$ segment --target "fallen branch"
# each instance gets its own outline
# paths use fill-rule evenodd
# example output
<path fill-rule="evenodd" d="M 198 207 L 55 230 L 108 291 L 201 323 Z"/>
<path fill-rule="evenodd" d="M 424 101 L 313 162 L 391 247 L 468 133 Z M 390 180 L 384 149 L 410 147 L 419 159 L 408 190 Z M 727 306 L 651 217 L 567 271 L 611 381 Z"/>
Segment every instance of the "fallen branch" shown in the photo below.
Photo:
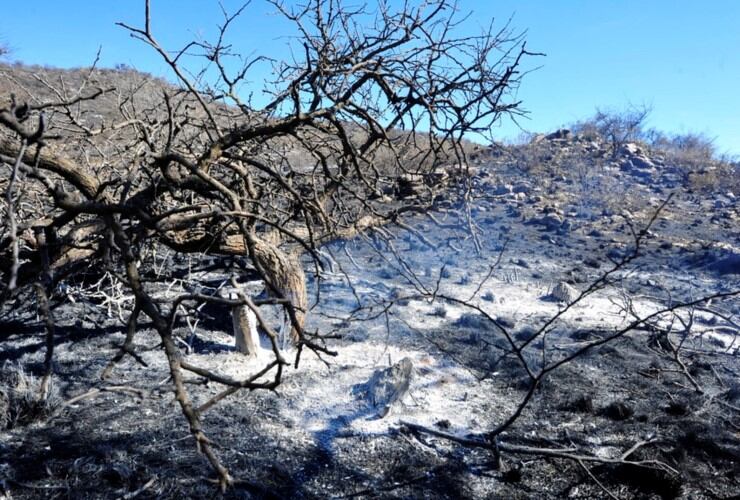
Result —
<path fill-rule="evenodd" d="M 93 398 L 105 393 L 120 393 L 133 394 L 142 399 L 148 395 L 147 391 L 129 386 L 106 386 L 104 387 L 93 388 L 64 402 L 62 405 L 63 408 L 69 407 L 83 400 Z"/>
<path fill-rule="evenodd" d="M 617 465 L 627 465 L 648 468 L 658 468 L 675 475 L 679 475 L 678 471 L 663 462 L 656 460 L 643 460 L 635 461 L 626 459 L 639 448 L 655 441 L 651 440 L 640 441 L 618 457 L 600 457 L 592 455 L 578 453 L 578 449 L 573 447 L 556 449 L 525 446 L 508 443 L 497 439 L 491 442 L 479 436 L 467 437 L 462 437 L 406 421 L 401 421 L 400 424 L 412 431 L 431 435 L 455 442 L 467 447 L 487 449 L 493 452 L 496 448 L 500 451 L 516 454 L 537 455 L 578 461 Z"/>

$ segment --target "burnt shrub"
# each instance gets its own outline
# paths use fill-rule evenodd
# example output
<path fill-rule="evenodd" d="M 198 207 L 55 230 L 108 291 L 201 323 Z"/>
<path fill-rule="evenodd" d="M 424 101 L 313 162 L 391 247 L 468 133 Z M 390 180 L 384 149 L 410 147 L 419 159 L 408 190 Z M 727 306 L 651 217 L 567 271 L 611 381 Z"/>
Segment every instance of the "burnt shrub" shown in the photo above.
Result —
<path fill-rule="evenodd" d="M 603 416 L 612 420 L 620 421 L 625 420 L 631 417 L 634 413 L 634 409 L 626 403 L 621 401 L 613 401 L 604 408 L 601 412 Z"/>

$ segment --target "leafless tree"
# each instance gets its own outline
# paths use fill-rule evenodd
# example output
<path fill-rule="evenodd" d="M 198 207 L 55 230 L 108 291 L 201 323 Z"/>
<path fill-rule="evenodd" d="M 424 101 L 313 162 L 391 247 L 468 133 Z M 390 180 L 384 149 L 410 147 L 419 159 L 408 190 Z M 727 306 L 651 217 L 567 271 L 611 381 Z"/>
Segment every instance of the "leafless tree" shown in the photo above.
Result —
<path fill-rule="evenodd" d="M 621 146 L 628 142 L 638 140 L 642 131 L 643 126 L 651 111 L 650 107 L 646 105 L 629 105 L 624 110 L 601 109 L 597 109 L 593 118 L 579 125 L 580 128 L 594 128 L 598 134 L 608 140 L 611 147 L 612 156 L 616 157 L 619 153 Z"/>
<path fill-rule="evenodd" d="M 321 244 L 388 223 L 403 226 L 402 214 L 427 211 L 442 199 L 444 183 L 452 183 L 463 207 L 471 198 L 464 135 L 489 130 L 502 116 L 521 113 L 519 102 L 512 97 L 521 76 L 519 66 L 527 53 L 522 37 L 507 26 L 472 36 L 456 36 L 457 8 L 450 0 L 406 4 L 397 10 L 382 2 L 376 8 L 350 7 L 337 0 L 311 0 L 293 7 L 274 0 L 272 6 L 295 27 L 291 59 L 273 64 L 273 80 L 264 83 L 271 100 L 262 106 L 252 103 L 243 88 L 256 66 L 271 62 L 265 55 L 244 59 L 227 41 L 229 28 L 246 7 L 226 13 L 216 41 L 194 41 L 175 51 L 159 44 L 147 0 L 143 25 L 121 27 L 159 54 L 177 78 L 177 87 L 159 85 L 157 99 L 140 92 L 149 83 L 126 89 L 95 86 L 94 67 L 76 90 L 38 78 L 53 99 L 9 97 L 0 108 L 0 158 L 2 162 L 5 221 L 0 248 L 3 310 L 13 309 L 17 297 L 35 285 L 38 307 L 47 325 L 47 380 L 51 375 L 55 324 L 49 300 L 61 283 L 78 279 L 91 269 L 104 270 L 134 298 L 125 340 L 103 375 L 109 375 L 116 362 L 128 355 L 143 363 L 132 347 L 140 314 L 149 318 L 159 335 L 176 396 L 197 445 L 217 473 L 222 489 L 233 481 L 204 432 L 200 416 L 220 400 L 241 389 L 274 389 L 281 381 L 286 360 L 279 346 L 278 335 L 260 312 L 260 305 L 283 306 L 297 351 L 296 366 L 304 348 L 320 354 L 333 353 L 320 332 L 310 333 L 303 328 L 307 307 L 304 271 L 299 255 L 308 255 L 317 274 L 322 269 Z M 238 381 L 184 361 L 173 330 L 179 317 L 207 302 L 248 307 L 271 339 L 273 357 L 254 375 Z M 270 295 L 258 301 L 241 293 L 236 300 L 194 290 L 171 297 L 156 296 L 159 273 L 149 255 L 160 247 L 201 258 L 213 255 L 247 257 L 250 272 L 264 280 Z M 197 408 L 184 382 L 184 370 L 221 385 L 222 391 Z M 117 101 L 117 116 L 95 116 L 95 101 L 106 98 Z M 468 207 L 455 212 L 456 224 L 477 238 Z M 201 61 L 200 69 L 183 62 Z M 405 226 L 423 242 L 424 236 Z"/>

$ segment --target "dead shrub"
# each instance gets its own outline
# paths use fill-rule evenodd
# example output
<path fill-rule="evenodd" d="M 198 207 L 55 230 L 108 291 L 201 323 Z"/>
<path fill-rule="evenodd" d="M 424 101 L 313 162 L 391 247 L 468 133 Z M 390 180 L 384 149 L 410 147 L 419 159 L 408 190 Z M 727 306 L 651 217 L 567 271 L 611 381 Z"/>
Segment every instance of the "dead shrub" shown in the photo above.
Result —
<path fill-rule="evenodd" d="M 592 137 L 602 137 L 609 143 L 613 157 L 616 157 L 622 145 L 640 139 L 643 133 L 643 126 L 651 110 L 650 106 L 629 104 L 625 109 L 597 109 L 593 117 L 576 125 L 573 130 L 577 133 L 582 133 Z"/>

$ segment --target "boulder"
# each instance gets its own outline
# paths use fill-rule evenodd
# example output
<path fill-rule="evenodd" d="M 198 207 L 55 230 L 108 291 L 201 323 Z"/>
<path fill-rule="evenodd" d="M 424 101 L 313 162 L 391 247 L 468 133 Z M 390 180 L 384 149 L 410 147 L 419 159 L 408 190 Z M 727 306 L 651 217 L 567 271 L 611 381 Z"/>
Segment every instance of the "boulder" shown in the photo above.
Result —
<path fill-rule="evenodd" d="M 550 213 L 541 217 L 535 218 L 531 220 L 531 224 L 537 225 L 544 226 L 546 230 L 551 231 L 557 230 L 563 223 L 563 219 L 558 215 L 554 213 Z"/>
<path fill-rule="evenodd" d="M 638 155 L 642 154 L 642 150 L 637 144 L 633 143 L 624 143 L 619 149 L 619 154 L 623 156 L 631 156 Z"/>
<path fill-rule="evenodd" d="M 634 169 L 642 170 L 651 169 L 655 167 L 654 162 L 646 156 L 638 155 L 639 156 L 634 156 L 629 159 L 629 161 Z"/>
<path fill-rule="evenodd" d="M 566 140 L 570 138 L 572 134 L 570 130 L 566 129 L 560 129 L 544 137 L 548 140 Z"/>
<path fill-rule="evenodd" d="M 554 299 L 560 302 L 564 302 L 570 304 L 580 295 L 577 289 L 565 282 L 560 282 L 551 290 L 550 296 Z"/>
<path fill-rule="evenodd" d="M 404 358 L 388 368 L 377 370 L 368 381 L 359 388 L 361 392 L 366 395 L 370 403 L 375 409 L 379 418 L 382 418 L 388 415 L 394 403 L 400 401 L 407 392 L 410 384 L 413 368 L 413 364 L 410 358 Z"/>

